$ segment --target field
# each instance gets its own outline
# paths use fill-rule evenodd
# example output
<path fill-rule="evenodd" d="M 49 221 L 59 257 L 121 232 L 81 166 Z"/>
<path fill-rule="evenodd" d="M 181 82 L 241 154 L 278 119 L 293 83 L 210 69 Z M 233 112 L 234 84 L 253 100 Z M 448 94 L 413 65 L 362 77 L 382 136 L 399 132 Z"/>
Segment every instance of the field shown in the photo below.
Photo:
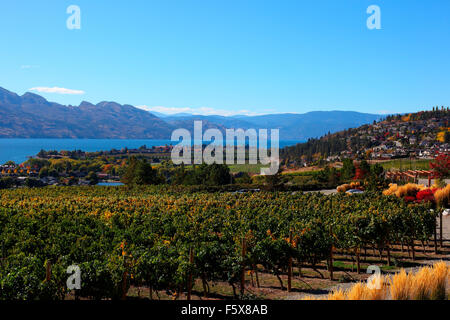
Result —
<path fill-rule="evenodd" d="M 257 164 L 235 164 L 233 165 L 229 165 L 230 171 L 232 173 L 245 172 L 251 174 L 260 174 L 261 170 L 261 168 L 265 168 L 269 167 L 267 165 Z"/>
<path fill-rule="evenodd" d="M 411 170 L 430 170 L 430 168 L 429 164 L 430 160 L 418 159 L 395 159 L 397 160 L 384 161 L 379 163 L 383 166 L 385 170 L 397 169 L 402 171 Z"/>
<path fill-rule="evenodd" d="M 93 299 L 117 299 L 147 293 L 155 298 L 184 298 L 192 288 L 192 299 L 208 295 L 219 298 L 286 298 L 287 280 L 291 279 L 291 291 L 320 290 L 332 284 L 327 277 L 342 281 L 364 278 L 360 273 L 370 264 L 377 263 L 387 270 L 393 265 L 407 264 L 409 258 L 397 254 L 401 244 L 408 248 L 409 255 L 416 258 L 430 253 L 429 241 L 434 234 L 436 218 L 427 205 L 409 205 L 400 199 L 373 194 L 361 196 L 277 193 L 262 192 L 245 194 L 193 192 L 188 188 L 161 186 L 157 187 L 51 187 L 36 189 L 3 190 L 0 199 L 0 222 L 2 254 L 0 276 L 2 287 L 0 299 L 62 299 L 71 296 L 65 288 L 67 266 L 78 265 L 82 271 L 82 289 L 77 291 L 77 297 Z M 419 252 L 418 245 L 424 248 L 424 253 Z M 350 267 L 354 273 L 349 277 Z"/>

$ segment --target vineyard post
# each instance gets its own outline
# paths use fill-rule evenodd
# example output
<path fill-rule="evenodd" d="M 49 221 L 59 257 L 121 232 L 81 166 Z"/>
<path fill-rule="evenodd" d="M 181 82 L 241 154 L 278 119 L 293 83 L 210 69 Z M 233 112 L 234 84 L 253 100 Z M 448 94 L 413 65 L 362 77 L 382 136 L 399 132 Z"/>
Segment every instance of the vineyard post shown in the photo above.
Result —
<path fill-rule="evenodd" d="M 334 272 L 333 267 L 333 244 L 330 249 L 329 267 L 330 280 L 333 280 L 333 270 Z"/>
<path fill-rule="evenodd" d="M 360 274 L 360 248 L 358 247 L 356 248 L 356 252 L 357 268 L 357 273 Z"/>
<path fill-rule="evenodd" d="M 46 265 L 46 282 L 49 282 L 51 279 L 51 271 L 52 273 L 51 266 L 51 260 L 47 260 Z"/>
<path fill-rule="evenodd" d="M 437 228 L 435 225 L 434 232 L 434 248 L 435 254 L 438 254 L 437 241 Z"/>
<path fill-rule="evenodd" d="M 330 256 L 328 264 L 328 271 L 330 274 L 330 280 L 333 280 L 333 244 L 331 244 L 330 252 Z M 331 239 L 333 235 L 333 229 L 331 225 L 330 226 L 330 235 Z M 333 208 L 333 198 L 331 198 L 331 208 Z"/>
<path fill-rule="evenodd" d="M 391 264 L 391 260 L 390 249 L 390 245 L 388 241 L 387 246 L 387 265 L 390 266 Z"/>
<path fill-rule="evenodd" d="M 292 285 L 291 280 L 292 282 L 292 258 L 293 257 L 289 256 L 288 271 L 288 292 L 291 292 Z M 292 246 L 292 229 L 289 234 L 289 245 Z"/>
<path fill-rule="evenodd" d="M 243 237 L 242 240 L 242 262 L 241 279 L 240 288 L 241 294 L 241 298 L 244 294 L 245 286 L 245 263 L 244 261 L 246 253 L 246 246 L 245 237 Z"/>
<path fill-rule="evenodd" d="M 440 224 L 439 229 L 440 227 L 440 247 L 443 248 L 443 225 L 442 227 L 443 223 L 443 215 L 440 209 L 439 212 L 439 218 Z"/>
<path fill-rule="evenodd" d="M 252 266 L 255 272 L 255 275 L 257 288 L 260 288 L 260 285 L 258 273 L 258 269 L 256 264 L 253 264 Z"/>
<path fill-rule="evenodd" d="M 127 296 L 127 275 L 128 275 L 127 271 L 124 271 L 123 275 L 122 284 L 122 300 L 126 300 Z"/>
<path fill-rule="evenodd" d="M 192 268 L 191 270 L 194 260 L 193 249 L 191 246 L 189 253 L 189 257 L 190 269 L 188 279 L 188 287 L 187 300 L 191 300 L 192 282 Z"/>
<path fill-rule="evenodd" d="M 415 260 L 415 247 L 414 240 L 412 240 L 411 243 L 412 259 L 413 260 Z"/>

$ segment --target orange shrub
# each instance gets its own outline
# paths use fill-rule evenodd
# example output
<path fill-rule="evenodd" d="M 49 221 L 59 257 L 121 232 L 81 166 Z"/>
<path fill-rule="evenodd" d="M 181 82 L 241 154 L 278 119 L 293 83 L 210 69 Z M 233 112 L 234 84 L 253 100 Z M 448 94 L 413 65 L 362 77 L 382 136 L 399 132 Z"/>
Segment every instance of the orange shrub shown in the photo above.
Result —
<path fill-rule="evenodd" d="M 450 198 L 450 185 L 447 185 L 445 188 L 439 189 L 435 192 L 434 196 L 438 204 L 444 205 L 445 207 L 448 203 Z"/>

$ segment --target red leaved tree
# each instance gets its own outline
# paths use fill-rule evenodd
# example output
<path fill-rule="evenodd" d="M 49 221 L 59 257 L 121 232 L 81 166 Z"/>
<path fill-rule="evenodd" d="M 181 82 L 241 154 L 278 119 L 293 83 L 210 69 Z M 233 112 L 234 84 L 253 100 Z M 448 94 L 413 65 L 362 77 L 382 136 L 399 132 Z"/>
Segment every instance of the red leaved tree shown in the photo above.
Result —
<path fill-rule="evenodd" d="M 433 176 L 436 178 L 441 179 L 450 175 L 450 155 L 441 153 L 433 160 L 435 161 L 430 162 L 430 166 L 433 171 Z"/>

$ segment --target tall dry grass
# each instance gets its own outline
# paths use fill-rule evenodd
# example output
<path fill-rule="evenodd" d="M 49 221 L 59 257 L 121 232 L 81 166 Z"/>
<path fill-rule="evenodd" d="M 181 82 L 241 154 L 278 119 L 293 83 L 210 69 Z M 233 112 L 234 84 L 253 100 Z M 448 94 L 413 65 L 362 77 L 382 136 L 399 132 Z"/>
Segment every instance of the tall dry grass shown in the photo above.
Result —
<path fill-rule="evenodd" d="M 432 288 L 430 288 L 430 284 L 432 280 L 432 271 L 431 267 L 424 267 L 414 276 L 413 281 L 411 286 L 410 297 L 413 300 L 427 300 L 431 299 L 431 294 Z"/>
<path fill-rule="evenodd" d="M 435 198 L 437 203 L 444 206 L 448 204 L 450 199 L 450 185 L 447 185 L 446 187 L 437 190 L 434 195 Z"/>
<path fill-rule="evenodd" d="M 409 300 L 413 279 L 411 274 L 407 274 L 403 268 L 400 272 L 392 276 L 389 280 L 389 289 L 390 295 L 392 300 Z"/>
<path fill-rule="evenodd" d="M 367 298 L 367 289 L 368 289 L 366 285 L 362 283 L 358 283 L 348 290 L 347 291 L 345 295 L 346 295 L 346 300 L 366 300 Z"/>
<path fill-rule="evenodd" d="M 449 268 L 445 262 L 441 261 L 433 266 L 431 271 L 432 275 L 432 279 L 430 281 L 431 295 L 431 299 L 436 300 L 442 300 L 446 299 L 446 288 L 448 284 L 449 280 L 450 272 Z"/>
<path fill-rule="evenodd" d="M 327 296 L 326 300 L 346 300 L 346 296 L 345 291 L 341 290 L 343 289 L 339 289 L 335 291 L 334 291 Z"/>
<path fill-rule="evenodd" d="M 387 295 L 387 284 L 385 278 L 385 277 L 380 275 L 372 278 L 369 283 L 370 283 L 370 289 L 368 286 L 367 288 L 366 297 L 367 295 L 367 300 L 385 300 Z"/>
<path fill-rule="evenodd" d="M 446 290 L 449 281 L 450 273 L 450 269 L 445 262 L 439 262 L 432 266 L 421 268 L 416 274 L 408 273 L 403 269 L 398 273 L 392 276 L 387 276 L 371 277 L 371 283 L 357 283 L 350 288 L 344 291 L 340 289 L 333 291 L 324 298 L 319 298 L 308 296 L 301 300 L 398 300 L 443 300 L 447 299 Z"/>

